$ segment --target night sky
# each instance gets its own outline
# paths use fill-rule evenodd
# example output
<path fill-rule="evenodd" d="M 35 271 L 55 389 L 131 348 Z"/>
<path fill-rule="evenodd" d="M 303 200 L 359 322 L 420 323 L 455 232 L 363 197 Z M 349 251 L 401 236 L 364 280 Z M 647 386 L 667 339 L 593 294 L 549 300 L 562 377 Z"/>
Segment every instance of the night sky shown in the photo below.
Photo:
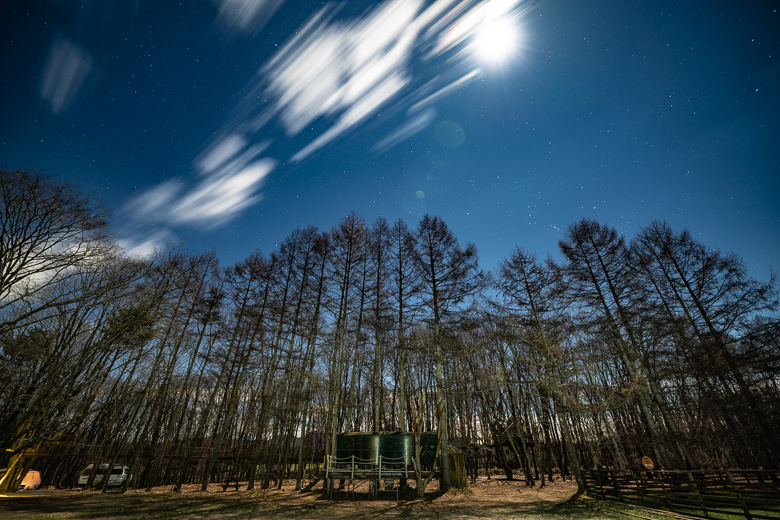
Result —
<path fill-rule="evenodd" d="M 770 266 L 780 267 L 780 2 L 776 1 L 464 1 L 303 2 L 295 0 L 85 1 L 3 0 L 0 15 L 0 165 L 14 169 L 29 165 L 68 179 L 112 210 L 115 234 L 129 252 L 142 253 L 158 243 L 183 241 L 193 252 L 215 249 L 223 264 L 234 263 L 258 249 L 267 253 L 296 228 L 311 225 L 328 230 L 352 210 L 371 223 L 380 215 L 391 221 L 401 218 L 414 228 L 423 213 L 442 216 L 461 242 L 476 243 L 483 268 L 492 269 L 517 244 L 543 255 L 554 253 L 567 226 L 583 217 L 594 218 L 631 237 L 652 219 L 667 220 L 677 231 L 687 226 L 703 243 L 740 254 L 756 278 L 766 279 Z"/>

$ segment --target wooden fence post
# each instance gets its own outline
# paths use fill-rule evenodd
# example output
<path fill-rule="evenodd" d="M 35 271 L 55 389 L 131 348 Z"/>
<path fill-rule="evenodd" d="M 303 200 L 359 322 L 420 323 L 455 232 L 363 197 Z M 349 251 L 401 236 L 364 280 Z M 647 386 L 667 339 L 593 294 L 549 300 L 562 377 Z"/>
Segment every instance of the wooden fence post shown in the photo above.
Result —
<path fill-rule="evenodd" d="M 744 513 L 747 520 L 753 520 L 752 516 L 742 494 L 739 489 L 735 480 L 731 472 L 724 465 L 723 470 L 731 486 L 734 490 L 736 494 Z"/>
<path fill-rule="evenodd" d="M 632 476 L 636 482 L 637 489 L 638 489 L 641 501 L 645 500 L 644 480 L 641 473 L 637 474 L 635 470 L 631 469 Z"/>
<path fill-rule="evenodd" d="M 606 469 L 601 467 L 598 467 L 596 471 L 596 476 L 599 489 L 600 492 L 603 496 L 606 492 L 604 488 L 604 477 L 603 472 L 607 470 Z"/>
<path fill-rule="evenodd" d="M 614 469 L 610 469 L 610 474 L 613 486 L 614 486 L 616 493 L 617 497 L 622 501 L 624 501 L 620 488 L 619 484 L 615 475 Z"/>
<path fill-rule="evenodd" d="M 669 510 L 673 510 L 673 508 L 669 494 L 672 491 L 671 487 L 671 483 L 669 483 L 667 481 L 666 475 L 664 475 L 662 471 L 659 471 L 658 474 L 664 499 L 666 503 Z M 668 492 L 666 488 L 667 483 L 668 483 L 670 488 Z"/>
<path fill-rule="evenodd" d="M 709 514 L 705 500 L 701 493 L 699 483 L 693 476 L 693 472 L 688 469 L 687 474 L 689 482 L 694 486 L 698 499 L 705 517 L 709 518 Z"/>

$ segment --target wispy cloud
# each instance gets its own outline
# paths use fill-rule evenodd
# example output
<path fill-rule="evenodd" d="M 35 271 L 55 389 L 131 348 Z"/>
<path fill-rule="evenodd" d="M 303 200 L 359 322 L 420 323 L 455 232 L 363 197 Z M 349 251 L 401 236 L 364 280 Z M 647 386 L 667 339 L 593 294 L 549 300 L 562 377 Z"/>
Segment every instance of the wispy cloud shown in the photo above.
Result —
<path fill-rule="evenodd" d="M 432 104 L 439 99 L 449 94 L 471 80 L 479 76 L 480 72 L 480 69 L 474 69 L 461 77 L 446 85 L 440 88 L 436 91 L 413 104 L 410 108 L 410 112 L 414 112 Z"/>
<path fill-rule="evenodd" d="M 284 2 L 284 0 L 212 0 L 219 6 L 217 20 L 218 25 L 226 32 L 235 34 L 256 35 Z"/>
<path fill-rule="evenodd" d="M 260 190 L 266 177 L 276 168 L 277 161 L 266 154 L 272 144 L 264 129 L 274 124 L 287 135 L 286 143 L 298 145 L 297 151 L 284 152 L 282 160 L 298 164 L 381 113 L 405 114 L 406 119 L 371 148 L 376 154 L 385 151 L 432 124 L 436 117 L 434 103 L 480 75 L 480 68 L 468 50 L 470 40 L 484 19 L 511 14 L 521 0 L 385 0 L 360 16 L 339 16 L 346 5 L 327 3 L 310 17 L 260 68 L 256 77 L 245 87 L 246 92 L 213 142 L 192 162 L 196 180 L 167 181 L 145 191 L 125 206 L 125 212 L 134 214 L 142 222 L 159 226 L 186 225 L 210 228 L 232 218 L 263 197 Z M 284 0 L 211 0 L 220 8 L 215 22 L 233 34 L 252 34 L 271 17 Z M 314 126 L 325 129 L 313 132 Z"/>
<path fill-rule="evenodd" d="M 318 118 L 324 116 L 336 117 L 334 124 L 307 144 L 290 159 L 294 162 L 299 162 L 373 115 L 403 90 L 411 81 L 410 62 L 426 18 L 422 0 L 389 0 L 361 18 L 350 20 L 333 20 L 337 10 L 329 5 L 315 15 L 261 70 L 261 76 L 270 78 L 265 95 L 275 100 L 273 105 L 288 136 L 296 135 Z M 452 2 L 441 0 L 434 5 Z"/>
<path fill-rule="evenodd" d="M 271 120 L 274 113 L 288 137 L 297 136 L 319 119 L 332 121 L 329 127 L 311 138 L 290 158 L 290 162 L 300 162 L 381 111 L 395 105 L 396 110 L 406 103 L 412 120 L 402 128 L 407 132 L 419 126 L 422 120 L 417 111 L 458 88 L 481 72 L 468 51 L 470 40 L 483 22 L 499 16 L 509 16 L 518 5 L 518 0 L 437 0 L 428 6 L 421 0 L 387 0 L 362 16 L 349 19 L 338 18 L 339 6 L 328 4 L 312 16 L 260 70 L 257 83 L 249 89 L 253 98 L 266 100 L 269 105 L 254 121 L 262 121 L 250 130 L 256 131 Z M 420 88 L 422 62 L 434 60 L 445 55 L 451 56 L 443 63 L 446 70 Z"/>
<path fill-rule="evenodd" d="M 67 109 L 93 68 L 93 61 L 91 56 L 88 52 L 65 37 L 58 35 L 54 39 L 50 47 L 43 71 L 40 86 L 41 97 L 50 103 L 51 111 L 56 114 L 63 112 Z"/>
<path fill-rule="evenodd" d="M 436 112 L 432 105 L 439 99 L 454 91 L 461 86 L 479 76 L 481 70 L 475 69 L 428 95 L 424 95 L 430 88 L 420 88 L 417 97 L 425 96 L 418 101 L 414 102 L 408 110 L 407 115 L 410 119 L 380 140 L 372 147 L 372 151 L 379 153 L 384 152 L 414 135 L 430 125 L 436 116 Z M 441 82 L 441 78 L 437 77 L 427 85 L 427 87 L 438 86 Z"/>
<path fill-rule="evenodd" d="M 117 240 L 118 245 L 123 249 L 125 253 L 132 256 L 149 257 L 156 251 L 162 249 L 166 243 L 170 243 L 176 240 L 171 230 L 163 228 L 151 228 L 146 230 L 137 229 L 132 233 L 128 234 Z"/>
<path fill-rule="evenodd" d="M 258 191 L 263 180 L 275 167 L 275 160 L 265 158 L 234 171 L 226 171 L 211 175 L 207 177 L 179 200 L 170 210 L 171 218 L 175 222 L 185 224 L 203 224 L 210 227 L 229 219 L 259 199 Z"/>
<path fill-rule="evenodd" d="M 387 135 L 379 141 L 372 147 L 372 151 L 379 153 L 386 151 L 414 135 L 425 128 L 429 126 L 436 116 L 436 110 L 429 108 L 417 114 L 398 128 Z"/>
<path fill-rule="evenodd" d="M 308 144 L 291 158 L 291 162 L 300 162 L 316 151 L 375 113 L 380 106 L 400 90 L 406 80 L 398 74 L 393 74 L 385 79 L 381 86 L 370 91 L 356 103 L 350 106 L 339 118 L 336 123 Z"/>
<path fill-rule="evenodd" d="M 127 251 L 150 250 L 161 245 L 161 240 L 169 240 L 174 234 L 167 228 L 172 225 L 194 226 L 200 228 L 212 228 L 230 220 L 248 207 L 261 199 L 260 190 L 266 177 L 275 169 L 276 160 L 260 156 L 268 146 L 267 142 L 251 145 L 240 135 L 231 134 L 216 141 L 195 159 L 194 166 L 200 180 L 194 184 L 188 179 L 169 180 L 154 186 L 139 194 L 126 204 L 121 212 L 123 217 L 128 217 L 123 234 L 125 238 L 121 242 Z"/>
<path fill-rule="evenodd" d="M 153 187 L 138 195 L 125 205 L 123 209 L 123 213 L 132 218 L 141 218 L 147 221 L 164 221 L 168 218 L 171 205 L 178 195 L 183 191 L 184 187 L 181 180 L 170 180 Z"/>
<path fill-rule="evenodd" d="M 138 195 L 125 206 L 124 213 L 138 217 L 147 222 L 154 221 L 167 224 L 179 224 L 212 227 L 228 220 L 259 199 L 259 190 L 264 179 L 276 166 L 276 160 L 261 157 L 269 143 L 251 145 L 240 135 L 231 134 L 216 141 L 195 159 L 194 163 L 196 171 L 201 179 L 194 185 L 183 179 L 170 180 L 152 187 Z"/>
<path fill-rule="evenodd" d="M 385 0 L 358 17 L 341 16 L 346 4 L 327 3 L 311 15 L 260 68 L 256 77 L 245 86 L 246 94 L 236 106 L 225 126 L 226 132 L 243 136 L 248 142 L 263 137 L 263 129 L 275 122 L 287 137 L 287 144 L 300 143 L 298 149 L 281 160 L 293 163 L 301 162 L 380 113 L 406 113 L 411 120 L 400 125 L 403 129 L 395 138 L 418 127 L 423 120 L 417 113 L 478 76 L 480 69 L 473 48 L 473 39 L 486 22 L 498 18 L 518 18 L 523 0 L 436 0 L 431 3 L 421 0 Z M 221 9 L 230 7 L 237 13 L 251 8 L 242 0 L 220 0 Z M 376 145 L 373 150 L 384 149 L 382 145 Z"/>

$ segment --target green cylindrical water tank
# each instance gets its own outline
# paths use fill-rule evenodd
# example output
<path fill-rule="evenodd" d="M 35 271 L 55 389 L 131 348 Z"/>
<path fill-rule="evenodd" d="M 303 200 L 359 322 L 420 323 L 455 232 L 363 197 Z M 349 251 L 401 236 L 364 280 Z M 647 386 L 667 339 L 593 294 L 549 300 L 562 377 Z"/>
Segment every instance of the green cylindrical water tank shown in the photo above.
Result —
<path fill-rule="evenodd" d="M 403 457 L 406 465 L 411 466 L 414 455 L 414 435 L 397 433 L 389 434 L 363 433 L 357 432 L 353 433 L 342 434 L 337 437 L 337 458 L 345 458 L 353 455 L 357 458 L 369 461 L 374 464 L 378 464 L 380 455 L 384 458 L 399 458 Z M 421 466 L 428 466 L 433 465 L 436 448 L 437 437 L 435 433 L 421 434 Z"/>
<path fill-rule="evenodd" d="M 354 456 L 359 459 L 365 460 L 375 464 L 378 463 L 378 457 L 380 453 L 379 447 L 380 443 L 378 434 L 342 434 L 337 437 L 337 458 L 342 458 Z"/>
<path fill-rule="evenodd" d="M 403 457 L 407 465 L 411 465 L 411 459 L 414 452 L 414 440 L 413 435 L 406 435 L 398 434 L 396 435 L 386 435 L 380 436 L 380 454 L 384 457 L 394 458 L 397 459 Z"/>

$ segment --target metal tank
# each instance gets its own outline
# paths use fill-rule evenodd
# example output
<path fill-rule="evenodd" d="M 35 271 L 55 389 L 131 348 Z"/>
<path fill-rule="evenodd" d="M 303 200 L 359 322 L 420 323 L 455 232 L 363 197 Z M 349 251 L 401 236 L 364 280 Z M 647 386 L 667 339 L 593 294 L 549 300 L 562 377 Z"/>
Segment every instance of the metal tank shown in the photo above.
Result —
<path fill-rule="evenodd" d="M 403 457 L 407 466 L 411 466 L 414 454 L 414 435 L 410 433 L 371 433 L 356 432 L 337 435 L 337 449 L 336 454 L 337 458 L 344 458 L 353 456 L 378 464 L 380 455 L 384 458 L 398 458 Z M 436 448 L 437 438 L 436 433 L 426 433 L 421 435 L 421 466 L 433 466 Z"/>

